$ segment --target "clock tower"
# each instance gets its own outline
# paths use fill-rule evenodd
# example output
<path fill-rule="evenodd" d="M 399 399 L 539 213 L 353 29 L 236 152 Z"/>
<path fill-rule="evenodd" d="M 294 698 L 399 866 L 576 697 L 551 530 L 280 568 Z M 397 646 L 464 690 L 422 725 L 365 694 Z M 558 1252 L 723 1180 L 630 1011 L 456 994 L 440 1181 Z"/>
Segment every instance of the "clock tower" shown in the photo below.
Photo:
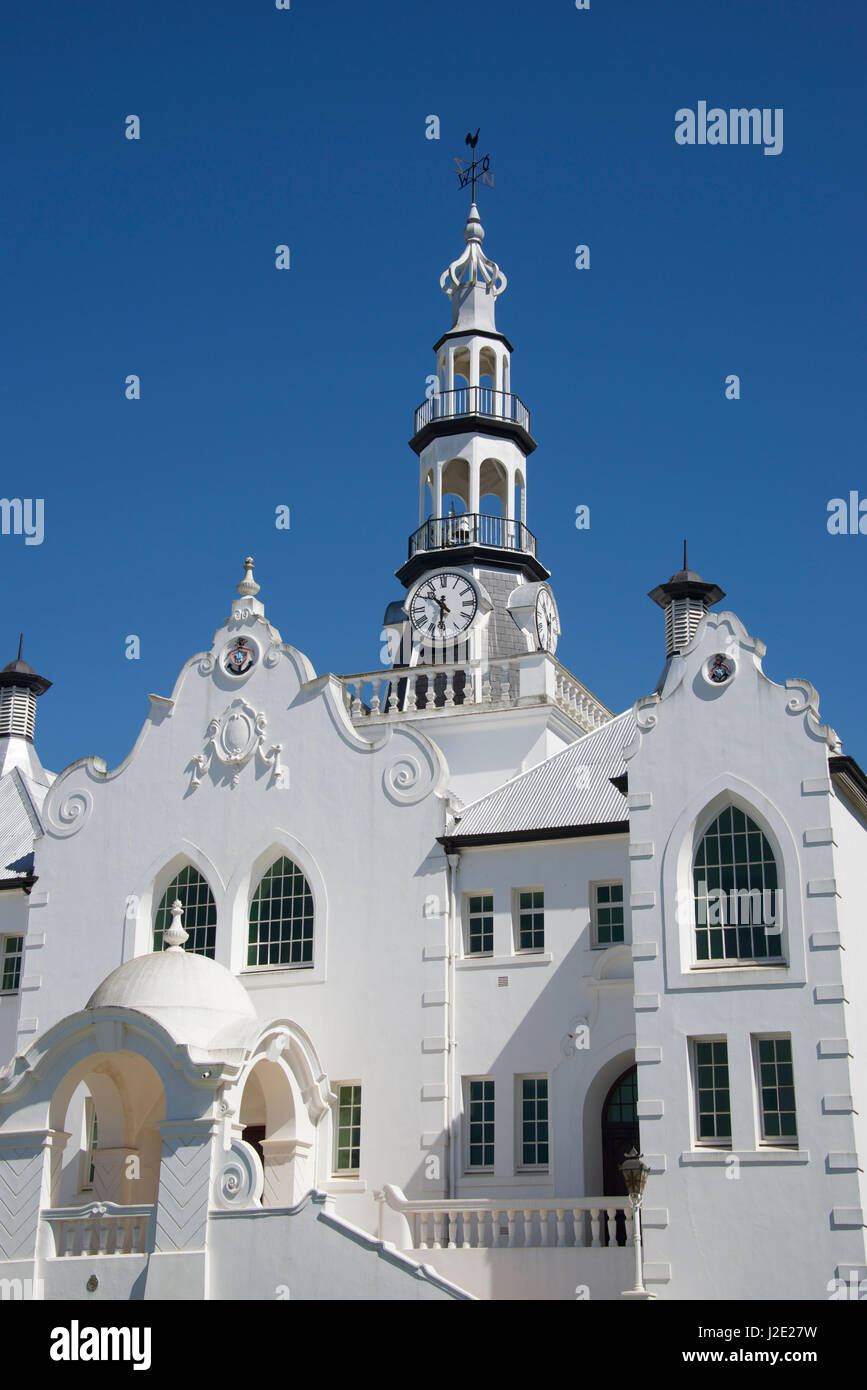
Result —
<path fill-rule="evenodd" d="M 405 601 L 389 605 L 385 620 L 395 666 L 426 666 L 461 659 L 495 663 L 531 653 L 555 651 L 561 627 L 547 569 L 538 558 L 536 538 L 527 525 L 528 459 L 535 449 L 528 408 L 511 389 L 512 342 L 495 325 L 495 306 L 507 283 L 504 273 L 483 251 L 484 230 L 474 201 L 464 229 L 465 250 L 442 274 L 440 284 L 451 301 L 452 325 L 435 344 L 436 364 L 427 399 L 416 409 L 411 447 L 420 460 L 418 526 L 409 539 L 407 560 L 395 573 L 408 590 Z"/>

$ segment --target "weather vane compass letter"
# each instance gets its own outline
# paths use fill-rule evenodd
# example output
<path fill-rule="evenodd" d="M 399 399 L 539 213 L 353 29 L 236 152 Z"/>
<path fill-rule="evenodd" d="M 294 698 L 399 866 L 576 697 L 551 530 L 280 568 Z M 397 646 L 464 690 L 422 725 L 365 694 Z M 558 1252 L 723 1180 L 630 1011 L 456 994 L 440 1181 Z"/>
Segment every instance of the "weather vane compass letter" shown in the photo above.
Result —
<path fill-rule="evenodd" d="M 458 171 L 460 186 L 464 188 L 471 184 L 472 190 L 472 200 L 475 204 L 477 180 L 491 187 L 494 187 L 494 178 L 490 166 L 490 157 L 486 155 L 477 160 L 475 151 L 479 136 L 480 128 L 478 128 L 474 136 L 468 132 L 465 143 L 472 149 L 472 159 L 468 165 L 464 159 L 455 156 L 455 161 Z"/>

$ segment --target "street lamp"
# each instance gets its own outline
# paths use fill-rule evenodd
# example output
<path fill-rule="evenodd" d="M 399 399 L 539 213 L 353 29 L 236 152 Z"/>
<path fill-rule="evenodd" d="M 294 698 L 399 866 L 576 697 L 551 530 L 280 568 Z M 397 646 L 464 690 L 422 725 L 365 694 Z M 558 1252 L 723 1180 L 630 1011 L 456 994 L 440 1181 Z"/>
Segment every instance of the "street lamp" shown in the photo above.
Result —
<path fill-rule="evenodd" d="M 635 1260 L 635 1287 L 624 1296 L 648 1297 L 643 1278 L 642 1258 L 641 1223 L 640 1214 L 642 1201 L 650 1168 L 642 1161 L 642 1157 L 633 1146 L 626 1154 L 619 1168 L 624 1180 L 633 1212 L 633 1241 Z"/>

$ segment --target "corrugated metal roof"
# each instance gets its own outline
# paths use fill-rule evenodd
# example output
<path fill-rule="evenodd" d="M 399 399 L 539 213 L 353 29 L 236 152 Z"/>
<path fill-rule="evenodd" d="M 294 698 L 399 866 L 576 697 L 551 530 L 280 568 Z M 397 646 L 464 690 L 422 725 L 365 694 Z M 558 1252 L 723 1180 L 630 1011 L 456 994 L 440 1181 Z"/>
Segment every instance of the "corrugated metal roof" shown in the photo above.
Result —
<path fill-rule="evenodd" d="M 37 814 L 17 769 L 0 778 L 0 879 L 24 877 L 32 873 L 34 841 L 43 833 Z"/>
<path fill-rule="evenodd" d="M 467 836 L 506 834 L 610 823 L 627 820 L 626 798 L 612 785 L 610 778 L 626 771 L 622 750 L 632 728 L 632 711 L 628 710 L 548 759 L 465 807 L 448 837 L 459 840 Z"/>

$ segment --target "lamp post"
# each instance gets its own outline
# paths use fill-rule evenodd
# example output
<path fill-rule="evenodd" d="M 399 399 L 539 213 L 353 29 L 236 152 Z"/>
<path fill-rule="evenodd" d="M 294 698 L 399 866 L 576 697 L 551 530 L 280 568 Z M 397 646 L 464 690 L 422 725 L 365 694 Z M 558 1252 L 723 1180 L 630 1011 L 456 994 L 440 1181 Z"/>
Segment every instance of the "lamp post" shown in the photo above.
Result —
<path fill-rule="evenodd" d="M 650 1298 L 644 1284 L 642 1262 L 641 1217 L 640 1219 L 641 1205 L 650 1168 L 642 1162 L 642 1157 L 633 1146 L 625 1156 L 623 1161 L 619 1166 L 625 1182 L 629 1198 L 633 1211 L 633 1241 L 635 1260 L 635 1281 L 633 1289 L 628 1291 L 624 1296 Z"/>

